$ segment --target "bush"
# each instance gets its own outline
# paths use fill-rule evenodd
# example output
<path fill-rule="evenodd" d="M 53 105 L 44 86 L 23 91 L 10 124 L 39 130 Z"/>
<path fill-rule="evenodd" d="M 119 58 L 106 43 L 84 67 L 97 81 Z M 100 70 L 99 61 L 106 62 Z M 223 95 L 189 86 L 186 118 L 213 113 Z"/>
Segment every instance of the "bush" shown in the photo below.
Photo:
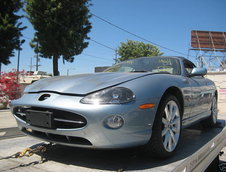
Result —
<path fill-rule="evenodd" d="M 17 71 L 15 70 L 12 71 L 7 73 L 2 73 L 0 77 L 0 103 L 5 104 L 5 103 L 7 104 L 12 100 L 19 98 L 20 94 L 20 88 L 21 86 L 17 80 Z M 24 74 L 24 71 L 22 71 L 18 73 L 18 77 L 20 74 Z"/>

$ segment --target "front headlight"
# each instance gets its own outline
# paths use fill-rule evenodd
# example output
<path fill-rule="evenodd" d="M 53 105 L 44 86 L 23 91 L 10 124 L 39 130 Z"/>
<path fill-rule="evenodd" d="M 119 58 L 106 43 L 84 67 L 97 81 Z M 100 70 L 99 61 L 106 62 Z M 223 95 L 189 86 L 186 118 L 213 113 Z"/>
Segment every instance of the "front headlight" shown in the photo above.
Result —
<path fill-rule="evenodd" d="M 133 92 L 130 89 L 122 87 L 114 87 L 112 88 L 106 89 L 92 94 L 88 95 L 81 100 L 81 103 L 88 104 L 119 104 L 131 102 L 131 101 L 135 100 L 135 96 Z"/>

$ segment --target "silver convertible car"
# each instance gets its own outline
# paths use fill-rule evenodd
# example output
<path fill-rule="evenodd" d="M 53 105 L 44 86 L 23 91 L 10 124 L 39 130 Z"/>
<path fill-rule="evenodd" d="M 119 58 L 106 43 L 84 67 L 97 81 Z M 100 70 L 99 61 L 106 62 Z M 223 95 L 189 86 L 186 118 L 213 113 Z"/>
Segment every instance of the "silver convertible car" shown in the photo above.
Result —
<path fill-rule="evenodd" d="M 195 123 L 199 122 L 206 127 L 211 127 L 215 125 L 217 120 L 217 93 L 216 88 L 213 82 L 203 77 L 207 71 L 203 68 L 197 68 L 193 63 L 186 59 L 181 57 L 161 57 L 143 57 L 116 64 L 100 73 L 53 77 L 39 80 L 26 88 L 22 97 L 17 100 L 11 102 L 11 110 L 18 124 L 20 130 L 29 135 L 51 142 L 70 146 L 103 149 L 125 148 L 144 145 L 147 152 L 152 155 L 159 157 L 168 157 L 174 154 L 180 142 L 181 129 L 189 126 Z"/>

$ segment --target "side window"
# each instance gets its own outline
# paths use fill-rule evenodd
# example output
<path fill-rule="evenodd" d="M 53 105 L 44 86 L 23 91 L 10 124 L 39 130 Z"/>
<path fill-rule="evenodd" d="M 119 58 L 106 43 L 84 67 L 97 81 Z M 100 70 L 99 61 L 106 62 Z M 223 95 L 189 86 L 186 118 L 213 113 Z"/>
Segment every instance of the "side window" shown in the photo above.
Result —
<path fill-rule="evenodd" d="M 195 66 L 192 62 L 185 60 L 184 61 L 185 74 L 188 75 L 192 72 L 193 68 L 195 68 Z"/>

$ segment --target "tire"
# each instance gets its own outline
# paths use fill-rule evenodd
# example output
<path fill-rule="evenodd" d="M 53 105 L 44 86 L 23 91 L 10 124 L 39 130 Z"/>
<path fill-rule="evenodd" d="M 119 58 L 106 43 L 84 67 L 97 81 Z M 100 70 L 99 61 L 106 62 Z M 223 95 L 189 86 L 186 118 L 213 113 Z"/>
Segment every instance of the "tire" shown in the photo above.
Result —
<path fill-rule="evenodd" d="M 180 140 L 181 130 L 182 122 L 181 124 L 182 113 L 181 106 L 178 100 L 175 96 L 171 95 L 167 95 L 163 97 L 164 98 L 160 101 L 159 105 L 155 118 L 155 119 L 152 130 L 152 135 L 150 140 L 146 146 L 146 150 L 148 154 L 155 158 L 160 158 L 162 159 L 167 158 L 175 154 L 176 151 Z"/>
<path fill-rule="evenodd" d="M 209 117 L 206 119 L 202 121 L 201 122 L 202 126 L 205 128 L 211 128 L 215 126 L 217 122 L 218 111 L 217 110 L 217 98 L 215 95 L 212 100 L 211 111 L 211 113 L 210 117 Z"/>

